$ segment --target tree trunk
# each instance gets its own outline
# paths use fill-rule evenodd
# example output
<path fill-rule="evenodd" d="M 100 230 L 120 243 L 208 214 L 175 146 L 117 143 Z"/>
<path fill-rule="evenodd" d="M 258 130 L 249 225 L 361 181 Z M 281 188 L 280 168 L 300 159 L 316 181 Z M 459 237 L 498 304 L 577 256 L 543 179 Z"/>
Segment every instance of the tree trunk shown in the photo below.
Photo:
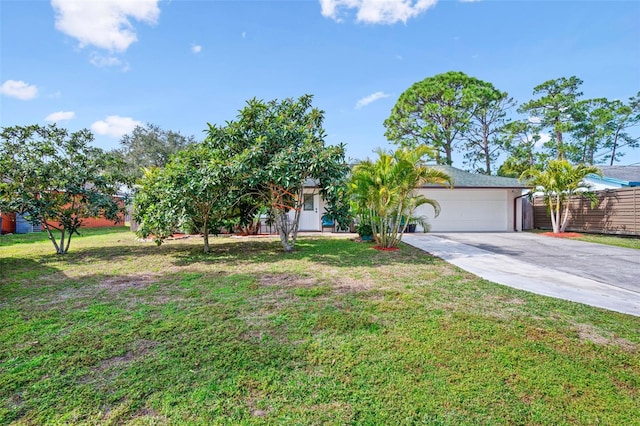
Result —
<path fill-rule="evenodd" d="M 566 159 L 565 151 L 563 143 L 562 133 L 560 130 L 556 130 L 557 147 L 558 151 L 558 159 L 562 160 Z"/>
<path fill-rule="evenodd" d="M 289 240 L 290 233 L 289 222 L 289 217 L 286 211 L 280 209 L 276 215 L 276 227 L 278 228 L 279 234 L 283 248 L 285 252 L 293 252 L 294 247 Z"/>
<path fill-rule="evenodd" d="M 453 164 L 452 157 L 452 148 L 451 144 L 448 144 L 444 146 L 446 155 L 446 162 L 445 164 L 450 166 Z"/>
<path fill-rule="evenodd" d="M 57 254 L 65 254 L 66 252 L 64 244 L 65 244 L 65 230 L 64 227 L 61 231 L 60 241 L 59 243 L 58 250 Z"/>
<path fill-rule="evenodd" d="M 205 254 L 206 253 L 210 253 L 209 237 L 209 233 L 208 224 L 206 220 L 203 229 L 204 249 Z"/>
<path fill-rule="evenodd" d="M 559 196 L 556 196 L 556 202 L 550 201 L 550 209 L 553 232 L 554 233 L 558 233 L 560 232 L 559 228 L 560 224 L 560 201 Z"/>
<path fill-rule="evenodd" d="M 610 163 L 610 166 L 613 166 L 615 158 L 617 146 L 617 142 L 619 133 L 619 131 L 616 131 L 614 138 Z"/>
<path fill-rule="evenodd" d="M 57 254 L 60 254 L 60 251 L 59 246 L 54 236 L 53 235 L 49 226 L 43 218 L 42 222 L 50 240 L 53 244 L 55 248 Z"/>
<path fill-rule="evenodd" d="M 485 157 L 485 174 L 487 175 L 491 175 L 491 163 L 490 152 L 488 132 L 488 126 L 485 124 L 483 127 L 483 150 Z"/>
<path fill-rule="evenodd" d="M 566 202 L 563 215 L 562 223 L 560 227 L 560 232 L 565 232 L 566 228 L 568 224 L 569 211 L 569 207 L 570 203 L 568 202 Z"/>
<path fill-rule="evenodd" d="M 299 225 L 300 215 L 301 210 L 302 212 L 304 201 L 304 189 L 302 185 L 298 194 L 298 199 L 296 203 L 296 207 L 294 215 L 294 220 L 292 224 L 292 228 L 290 231 L 292 235 L 292 239 L 291 250 L 292 251 L 296 244 Z"/>
<path fill-rule="evenodd" d="M 73 229 L 69 230 L 68 231 L 67 241 L 64 253 L 67 253 L 69 249 L 70 245 L 71 238 L 73 234 L 76 230 L 77 228 L 74 227 Z"/>

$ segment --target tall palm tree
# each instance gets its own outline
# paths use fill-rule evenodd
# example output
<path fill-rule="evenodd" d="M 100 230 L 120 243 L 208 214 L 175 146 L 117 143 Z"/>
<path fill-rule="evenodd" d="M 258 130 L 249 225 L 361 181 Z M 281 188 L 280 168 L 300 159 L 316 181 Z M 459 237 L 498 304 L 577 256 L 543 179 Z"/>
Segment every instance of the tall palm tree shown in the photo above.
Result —
<path fill-rule="evenodd" d="M 587 198 L 591 201 L 592 207 L 598 203 L 598 199 L 595 193 L 589 191 L 592 187 L 584 181 L 585 177 L 590 174 L 602 175 L 598 167 L 581 164 L 574 166 L 565 160 L 551 160 L 544 170 L 530 168 L 521 175 L 520 180 L 529 184 L 534 192 L 542 192 L 551 216 L 553 233 L 565 232 L 569 217 L 569 197 L 576 195 Z"/>
<path fill-rule="evenodd" d="M 422 146 L 413 149 L 401 148 L 392 153 L 378 149 L 378 160 L 374 162 L 370 160 L 363 161 L 354 167 L 349 187 L 355 209 L 361 220 L 371 223 L 374 237 L 379 246 L 386 248 L 397 247 L 409 223 L 415 222 L 428 229 L 426 218 L 414 216 L 417 208 L 427 203 L 433 207 L 437 216 L 440 211 L 440 206 L 436 201 L 417 194 L 416 189 L 427 183 L 433 183 L 451 186 L 453 181 L 449 175 L 425 165 L 423 158 L 430 153 L 430 148 Z"/>

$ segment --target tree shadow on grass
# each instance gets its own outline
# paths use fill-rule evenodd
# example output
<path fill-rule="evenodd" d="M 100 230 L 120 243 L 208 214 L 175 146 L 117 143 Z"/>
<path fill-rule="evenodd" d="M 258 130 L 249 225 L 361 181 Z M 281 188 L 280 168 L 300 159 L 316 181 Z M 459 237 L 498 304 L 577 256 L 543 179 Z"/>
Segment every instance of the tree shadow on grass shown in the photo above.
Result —
<path fill-rule="evenodd" d="M 202 245 L 192 242 L 172 241 L 161 246 L 143 242 L 123 245 L 80 249 L 70 252 L 62 257 L 54 254 L 43 256 L 39 259 L 45 265 L 51 262 L 58 262 L 62 259 L 66 263 L 75 265 L 90 262 L 112 262 L 116 267 L 119 262 L 129 261 L 133 258 L 140 260 L 140 264 L 145 264 L 145 259 L 165 255 L 173 265 L 179 267 L 197 264 L 226 264 L 230 262 L 237 264 L 266 264 L 287 261 L 303 260 L 328 266 L 346 268 L 372 267 L 401 264 L 421 264 L 434 262 L 434 258 L 422 251 L 406 245 L 401 245 L 400 251 L 388 252 L 374 250 L 372 243 L 359 243 L 345 239 L 327 238 L 303 238 L 298 241 L 295 252 L 285 254 L 279 241 L 271 239 L 243 239 L 221 238 L 213 240 L 210 253 L 203 253 Z"/>
<path fill-rule="evenodd" d="M 60 269 L 45 262 L 34 259 L 19 257 L 0 257 L 0 286 L 18 280 L 23 280 L 36 277 L 58 277 L 62 279 L 65 275 Z"/>

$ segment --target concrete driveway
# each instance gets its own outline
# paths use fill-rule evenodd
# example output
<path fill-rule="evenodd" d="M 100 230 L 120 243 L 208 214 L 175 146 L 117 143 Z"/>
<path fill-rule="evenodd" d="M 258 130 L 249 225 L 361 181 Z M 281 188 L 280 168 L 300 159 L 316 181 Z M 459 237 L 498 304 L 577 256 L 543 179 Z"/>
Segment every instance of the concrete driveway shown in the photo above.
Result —
<path fill-rule="evenodd" d="M 431 234 L 405 234 L 403 241 L 443 259 L 461 268 L 491 281 L 540 294 L 565 299 L 620 312 L 640 316 L 640 251 L 586 242 L 556 238 L 528 233 L 435 233 Z"/>

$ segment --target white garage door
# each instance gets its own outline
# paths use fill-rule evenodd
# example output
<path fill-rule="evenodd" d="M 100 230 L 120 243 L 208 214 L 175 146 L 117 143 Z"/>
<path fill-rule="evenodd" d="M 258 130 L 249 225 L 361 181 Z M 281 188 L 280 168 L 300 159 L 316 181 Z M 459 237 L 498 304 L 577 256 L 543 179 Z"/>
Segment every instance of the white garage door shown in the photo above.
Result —
<path fill-rule="evenodd" d="M 419 191 L 428 198 L 435 199 L 440 203 L 441 209 L 440 215 L 435 219 L 433 208 L 429 205 L 420 206 L 416 215 L 423 215 L 428 218 L 432 232 L 441 232 L 456 231 L 460 232 L 493 231 L 510 231 L 512 227 L 512 221 L 508 215 L 513 214 L 509 204 L 509 190 L 475 189 L 447 189 L 434 188 Z"/>

